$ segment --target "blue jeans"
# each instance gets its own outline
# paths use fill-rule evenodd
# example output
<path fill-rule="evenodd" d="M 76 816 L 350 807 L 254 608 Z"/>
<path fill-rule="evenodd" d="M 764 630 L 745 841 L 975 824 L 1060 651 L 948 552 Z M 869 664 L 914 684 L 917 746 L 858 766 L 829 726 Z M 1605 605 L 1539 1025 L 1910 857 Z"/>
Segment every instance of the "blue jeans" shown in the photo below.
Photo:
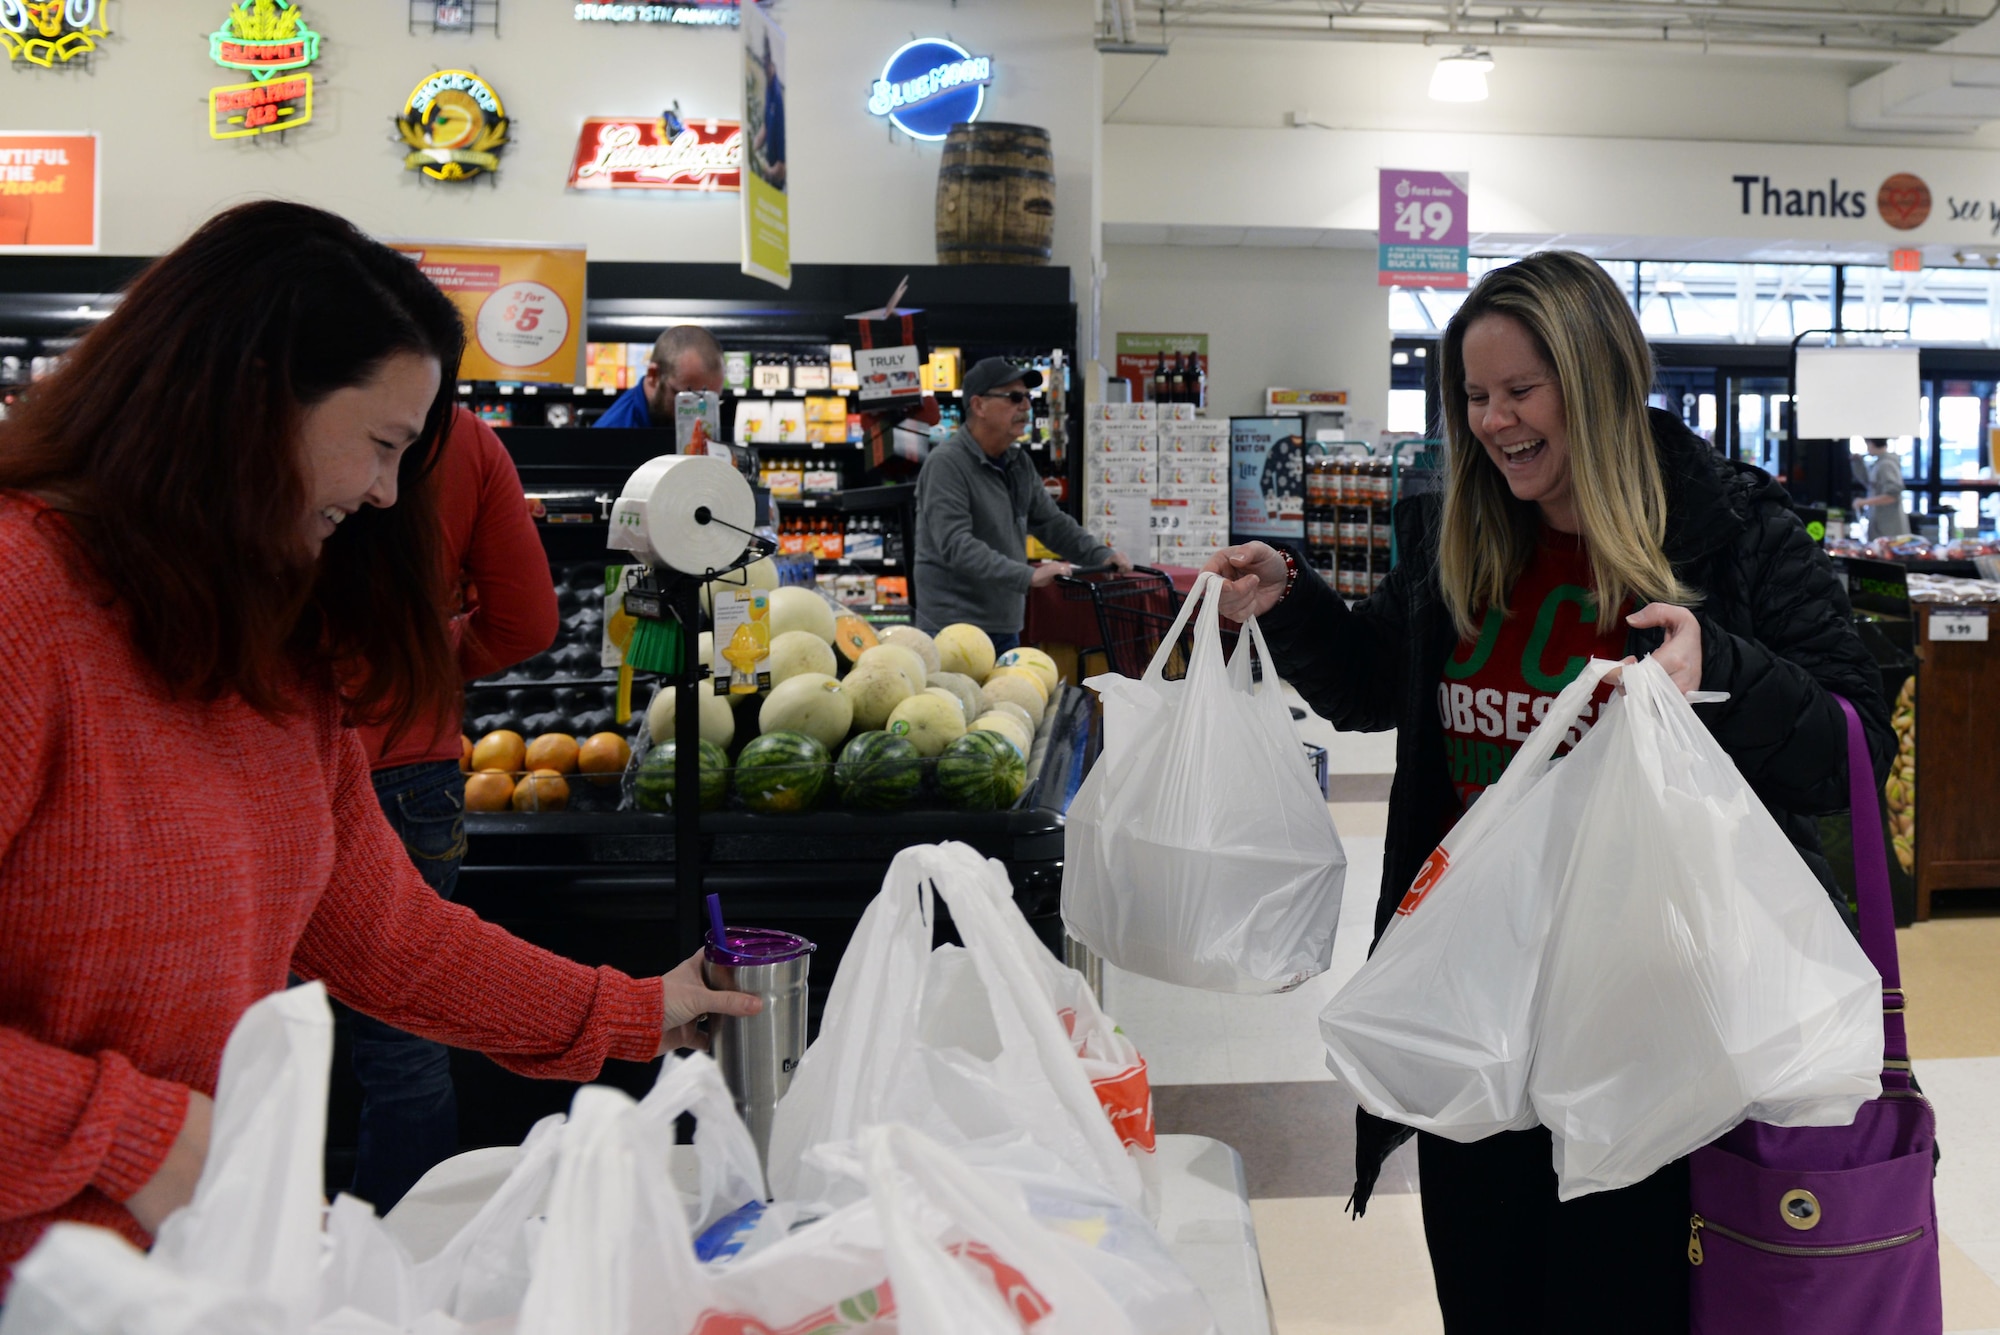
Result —
<path fill-rule="evenodd" d="M 1021 641 L 1019 633 L 1000 634 L 996 633 L 989 633 L 989 638 L 993 645 L 996 655 L 1003 654 L 1018 647 Z"/>
<path fill-rule="evenodd" d="M 427 1170 L 458 1151 L 457 1109 L 447 1046 L 408 1034 L 351 1010 L 347 1015 L 352 1041 L 352 1068 L 362 1090 L 356 1168 L 351 1191 L 385 1215 Z M 453 760 L 441 760 L 377 771 L 372 778 L 382 809 L 423 879 L 445 899 L 452 897 L 465 849 L 463 818 L 464 777 Z"/>

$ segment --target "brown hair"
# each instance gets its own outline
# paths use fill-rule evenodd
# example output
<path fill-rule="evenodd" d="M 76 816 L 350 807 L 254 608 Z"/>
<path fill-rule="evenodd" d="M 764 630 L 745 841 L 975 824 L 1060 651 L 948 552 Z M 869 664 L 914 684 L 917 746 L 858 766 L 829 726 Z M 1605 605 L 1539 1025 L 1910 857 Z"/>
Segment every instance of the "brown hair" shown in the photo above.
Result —
<path fill-rule="evenodd" d="M 371 240 L 338 215 L 292 203 L 265 200 L 221 212 L 136 278 L 112 313 L 74 346 L 56 373 L 36 383 L 0 428 L 0 487 L 38 491 L 65 513 L 82 557 L 125 611 L 136 651 L 176 695 L 210 701 L 232 692 L 266 715 L 298 707 L 298 677 L 353 680 L 349 703 L 356 717 L 402 729 L 452 709 L 461 683 L 446 630 L 448 610 L 431 471 L 449 418 L 464 333 L 456 310 L 408 259 Z M 316 562 L 306 553 L 299 526 L 309 500 L 301 450 L 302 415 L 335 391 L 364 383 L 399 352 L 434 358 L 443 372 L 421 436 L 403 455 L 396 506 L 364 508 L 341 524 Z"/>
<path fill-rule="evenodd" d="M 1631 594 L 1653 601 L 1690 604 L 1696 596 L 1677 579 L 1663 550 L 1668 502 L 1647 413 L 1653 366 L 1650 349 L 1624 295 L 1602 267 L 1575 252 L 1545 251 L 1488 273 L 1446 326 L 1440 353 L 1440 390 L 1449 449 L 1439 540 L 1439 583 L 1460 635 L 1474 639 L 1486 609 L 1505 606 L 1506 596 L 1533 556 L 1542 524 L 1536 505 L 1517 500 L 1470 429 L 1463 352 L 1465 332 L 1480 319 L 1502 315 L 1523 325 L 1560 387 L 1568 436 L 1570 484 L 1599 602 L 1619 608 Z M 1614 618 L 1600 617 L 1600 633 L 1609 632 Z"/>

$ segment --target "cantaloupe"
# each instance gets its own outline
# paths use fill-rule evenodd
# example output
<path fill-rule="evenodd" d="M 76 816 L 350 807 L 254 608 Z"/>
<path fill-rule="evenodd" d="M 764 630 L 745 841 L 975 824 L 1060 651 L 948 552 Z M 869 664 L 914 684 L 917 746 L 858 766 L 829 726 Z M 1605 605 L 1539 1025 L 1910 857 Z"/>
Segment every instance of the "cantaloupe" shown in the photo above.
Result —
<path fill-rule="evenodd" d="M 946 688 L 938 686 L 929 686 L 925 688 L 925 693 L 932 694 L 951 700 L 954 706 L 958 707 L 963 715 L 965 709 L 964 702 L 954 693 Z M 971 721 L 968 716 L 968 726 Z"/>
<path fill-rule="evenodd" d="M 713 584 L 705 583 L 700 587 L 700 599 L 703 612 L 713 616 L 711 588 L 722 588 L 725 592 L 746 587 L 769 591 L 779 588 L 779 577 L 777 568 L 771 559 L 766 558 L 753 563 L 743 570 L 731 572 L 718 578 Z"/>
<path fill-rule="evenodd" d="M 975 718 L 985 711 L 985 704 L 980 692 L 979 684 L 969 677 L 959 673 L 941 672 L 930 677 L 928 686 L 947 689 L 959 698 L 968 719 Z"/>
<path fill-rule="evenodd" d="M 928 675 L 942 670 L 939 655 L 934 639 L 926 633 L 911 625 L 895 625 L 885 628 L 880 634 L 881 643 L 906 647 L 916 652 L 924 664 Z"/>
<path fill-rule="evenodd" d="M 990 680 L 982 685 L 981 692 L 988 709 L 1002 702 L 1009 702 L 1017 705 L 1027 712 L 1032 723 L 1038 728 L 1046 705 L 1039 692 L 1038 684 L 1020 674 L 1005 674 Z"/>
<path fill-rule="evenodd" d="M 962 712 L 950 701 L 927 692 L 912 696 L 895 707 L 889 717 L 886 731 L 910 740 L 922 757 L 935 757 L 967 730 Z"/>
<path fill-rule="evenodd" d="M 1037 693 L 1046 708 L 1051 693 L 1038 674 L 1032 670 L 1024 667 L 997 667 L 982 681 L 982 687 L 998 679 L 1017 677 L 1029 683 Z"/>
<path fill-rule="evenodd" d="M 906 675 L 899 669 L 886 662 L 864 667 L 857 666 L 843 681 L 842 688 L 852 704 L 854 729 L 862 731 L 880 730 L 886 726 L 892 711 L 915 694 Z"/>
<path fill-rule="evenodd" d="M 775 686 L 762 705 L 759 715 L 759 733 L 796 732 L 812 737 L 831 750 L 837 749 L 846 738 L 853 722 L 853 703 L 831 674 L 809 673 L 796 674 Z"/>
<path fill-rule="evenodd" d="M 700 698 L 699 719 L 699 737 L 725 749 L 734 738 L 736 723 L 729 697 L 714 695 L 710 682 L 703 682 L 696 688 Z M 655 744 L 673 740 L 677 690 L 669 685 L 658 690 L 647 710 L 647 723 L 650 735 Z"/>
<path fill-rule="evenodd" d="M 791 630 L 775 636 L 771 643 L 768 663 L 774 687 L 791 678 L 808 673 L 824 675 L 830 678 L 837 675 L 837 663 L 832 646 L 809 631 Z"/>
<path fill-rule="evenodd" d="M 1032 671 L 1041 681 L 1048 695 L 1053 696 L 1061 679 L 1061 673 L 1053 658 L 1039 649 L 1024 646 L 1007 651 L 996 660 L 996 668 L 1021 667 Z"/>
<path fill-rule="evenodd" d="M 1031 737 L 1037 731 L 1037 726 L 1033 718 L 1025 708 L 1011 701 L 1003 700 L 992 704 L 986 712 L 997 713 L 1016 719 L 1022 727 L 1028 731 Z"/>
<path fill-rule="evenodd" d="M 797 630 L 810 632 L 830 646 L 835 640 L 835 612 L 833 606 L 815 590 L 801 586 L 787 586 L 774 590 L 770 595 L 769 618 L 770 632 L 773 639 L 789 631 Z"/>
<path fill-rule="evenodd" d="M 883 662 L 897 667 L 910 681 L 913 692 L 925 689 L 928 684 L 928 673 L 920 656 L 913 650 L 907 647 L 885 643 L 865 651 L 858 660 L 857 667 L 866 667 L 874 663 Z"/>
<path fill-rule="evenodd" d="M 1033 733 L 1010 714 L 993 712 L 974 720 L 969 731 L 992 731 L 1007 738 L 1024 760 L 1028 757 L 1032 744 Z"/>
<path fill-rule="evenodd" d="M 957 623 L 944 628 L 934 637 L 942 671 L 963 674 L 980 683 L 994 667 L 996 656 L 990 637 L 979 627 L 966 623 Z"/>

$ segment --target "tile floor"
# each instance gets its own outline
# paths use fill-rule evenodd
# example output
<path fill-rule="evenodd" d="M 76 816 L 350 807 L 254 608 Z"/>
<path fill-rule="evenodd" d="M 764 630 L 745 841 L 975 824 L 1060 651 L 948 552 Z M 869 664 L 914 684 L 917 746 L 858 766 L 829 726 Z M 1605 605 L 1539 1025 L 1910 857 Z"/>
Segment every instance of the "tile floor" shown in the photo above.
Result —
<path fill-rule="evenodd" d="M 1381 859 L 1387 776 L 1394 765 L 1393 735 L 1340 734 L 1311 716 L 1301 726 L 1309 740 L 1329 748 L 1333 813 L 1350 862 L 1332 969 L 1292 994 L 1276 997 L 1236 997 L 1177 988 L 1105 968 L 1105 1007 L 1135 1039 L 1150 1063 L 1160 1130 L 1211 1135 L 1235 1145 L 1243 1157 L 1277 1335 L 1425 1335 L 1442 1330 L 1424 1250 L 1414 1150 L 1406 1145 L 1392 1161 L 1363 1221 L 1347 1219 L 1342 1207 L 1352 1185 L 1352 1100 L 1323 1067 L 1316 1013 L 1364 959 Z M 1899 933 L 1912 1052 L 1918 1076 L 1937 1109 L 1943 1158 L 1937 1182 L 1946 1331 L 1958 1335 L 2000 1335 L 2000 896 L 1939 897 L 1935 918 Z"/>

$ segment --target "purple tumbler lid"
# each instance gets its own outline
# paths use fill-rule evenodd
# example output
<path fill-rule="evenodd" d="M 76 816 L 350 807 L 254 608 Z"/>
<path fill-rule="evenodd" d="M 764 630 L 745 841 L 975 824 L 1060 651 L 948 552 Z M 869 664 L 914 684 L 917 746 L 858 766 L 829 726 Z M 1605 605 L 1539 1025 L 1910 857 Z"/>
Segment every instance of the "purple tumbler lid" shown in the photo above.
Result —
<path fill-rule="evenodd" d="M 773 929 L 731 928 L 726 930 L 726 941 L 718 943 L 712 930 L 705 935 L 706 959 L 715 964 L 732 967 L 751 967 L 785 962 L 817 951 L 816 944 L 798 935 Z"/>

